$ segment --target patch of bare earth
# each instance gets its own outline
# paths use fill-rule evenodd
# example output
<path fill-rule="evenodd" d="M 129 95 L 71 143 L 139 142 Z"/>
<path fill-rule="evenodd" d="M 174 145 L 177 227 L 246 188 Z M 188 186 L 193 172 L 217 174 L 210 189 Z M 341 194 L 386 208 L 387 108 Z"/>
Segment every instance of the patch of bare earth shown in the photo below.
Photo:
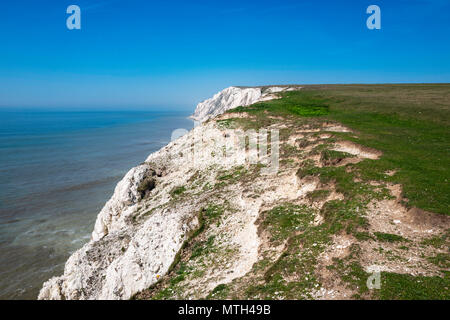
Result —
<path fill-rule="evenodd" d="M 341 132 L 343 133 L 352 132 L 350 129 L 339 124 L 331 123 L 324 123 L 323 126 L 323 131 L 334 132 Z"/>
<path fill-rule="evenodd" d="M 442 268 L 430 262 L 427 258 L 434 256 L 439 253 L 448 253 L 448 250 L 444 248 L 441 249 L 422 245 L 422 242 L 430 237 L 442 234 L 450 227 L 450 217 L 427 212 L 416 208 L 408 209 L 401 204 L 401 185 L 390 185 L 389 188 L 395 199 L 387 199 L 379 201 L 373 201 L 368 205 L 367 216 L 370 225 L 369 230 L 372 233 L 377 232 L 396 235 L 403 237 L 406 241 L 393 241 L 395 242 L 367 240 L 361 243 L 362 252 L 361 259 L 361 265 L 367 270 L 374 270 L 385 271 L 415 275 L 424 275 L 428 276 L 437 275 L 441 275 Z"/>
<path fill-rule="evenodd" d="M 316 269 L 316 273 L 322 286 L 312 294 L 314 298 L 320 300 L 339 300 L 350 299 L 355 293 L 355 291 L 349 288 L 335 273 L 327 268 L 334 263 L 333 259 L 343 259 L 350 254 L 350 247 L 357 240 L 350 235 L 344 234 L 333 236 L 332 242 L 318 258 L 318 265 Z"/>
<path fill-rule="evenodd" d="M 255 117 L 250 115 L 246 112 L 240 112 L 238 113 L 225 113 L 221 115 L 220 115 L 213 120 L 218 121 L 232 119 L 252 119 Z"/>
<path fill-rule="evenodd" d="M 381 152 L 367 147 L 365 147 L 349 141 L 341 141 L 336 143 L 334 147 L 331 150 L 348 153 L 362 159 L 378 159 L 382 154 Z"/>

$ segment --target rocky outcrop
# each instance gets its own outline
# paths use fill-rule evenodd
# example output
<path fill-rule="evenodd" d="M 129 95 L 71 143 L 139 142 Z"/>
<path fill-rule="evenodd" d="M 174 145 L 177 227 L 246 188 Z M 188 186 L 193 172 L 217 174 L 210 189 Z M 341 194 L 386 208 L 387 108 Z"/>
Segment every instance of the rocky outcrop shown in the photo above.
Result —
<path fill-rule="evenodd" d="M 211 98 L 204 101 L 198 104 L 193 115 L 191 116 L 194 120 L 202 122 L 223 113 L 228 110 L 240 106 L 247 106 L 257 102 L 270 100 L 279 97 L 275 94 L 284 91 L 296 90 L 299 87 L 252 87 L 248 88 L 234 87 L 233 86 L 223 90 L 216 94 Z"/>

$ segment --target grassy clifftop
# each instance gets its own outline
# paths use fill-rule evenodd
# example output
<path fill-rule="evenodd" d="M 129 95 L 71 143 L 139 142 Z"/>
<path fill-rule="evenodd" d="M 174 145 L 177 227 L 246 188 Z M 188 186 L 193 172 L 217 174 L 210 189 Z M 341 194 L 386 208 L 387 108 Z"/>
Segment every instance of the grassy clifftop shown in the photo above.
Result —
<path fill-rule="evenodd" d="M 345 85 L 305 86 L 301 90 L 281 93 L 281 98 L 234 109 L 210 121 L 228 136 L 226 129 L 279 128 L 280 142 L 280 169 L 276 175 L 262 176 L 258 165 L 238 166 L 224 172 L 211 169 L 196 173 L 179 194 L 173 194 L 175 203 L 190 202 L 197 194 L 207 194 L 208 202 L 198 209 L 201 226 L 184 244 L 170 270 L 154 286 L 137 294 L 136 299 L 175 299 L 179 298 L 214 299 L 450 299 L 450 256 L 447 251 L 450 244 L 449 189 L 449 158 L 450 85 L 443 84 L 425 85 Z M 380 288 L 368 288 L 367 281 L 378 270 L 380 274 Z M 243 264 L 248 266 L 245 272 L 232 276 Z M 240 229 L 252 238 L 236 236 Z M 249 219 L 249 212 L 256 218 Z"/>
<path fill-rule="evenodd" d="M 258 123 L 262 126 L 267 125 L 266 112 L 291 116 L 318 116 L 316 121 L 337 120 L 357 132 L 357 138 L 352 134 L 343 134 L 341 137 L 383 151 L 383 156 L 380 160 L 364 168 L 364 173 L 378 179 L 383 179 L 402 184 L 405 198 L 409 200 L 408 205 L 438 213 L 449 214 L 450 200 L 450 129 L 450 84 L 408 84 L 404 85 L 319 85 L 305 86 L 302 90 L 283 93 L 283 98 L 236 109 L 231 112 L 246 111 L 260 117 Z M 390 170 L 396 170 L 396 174 L 390 178 L 379 174 Z"/>

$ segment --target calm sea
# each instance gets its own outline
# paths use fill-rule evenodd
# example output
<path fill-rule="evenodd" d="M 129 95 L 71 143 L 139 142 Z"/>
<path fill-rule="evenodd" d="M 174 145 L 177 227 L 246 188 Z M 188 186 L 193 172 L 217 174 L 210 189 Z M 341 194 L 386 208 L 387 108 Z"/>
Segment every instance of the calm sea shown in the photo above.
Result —
<path fill-rule="evenodd" d="M 129 169 L 144 161 L 148 155 L 166 145 L 170 140 L 172 131 L 178 128 L 192 129 L 193 123 L 187 117 L 189 113 L 132 111 L 84 112 L 26 111 L 0 110 L 0 299 L 35 299 L 43 282 L 55 275 L 63 274 L 65 259 L 89 240 L 97 214 L 112 194 L 115 186 Z"/>

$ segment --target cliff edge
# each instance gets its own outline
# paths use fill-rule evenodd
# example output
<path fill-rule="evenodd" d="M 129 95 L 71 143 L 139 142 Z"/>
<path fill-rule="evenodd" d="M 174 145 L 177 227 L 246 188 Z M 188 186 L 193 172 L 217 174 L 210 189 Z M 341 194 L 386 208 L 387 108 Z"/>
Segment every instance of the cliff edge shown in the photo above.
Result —
<path fill-rule="evenodd" d="M 66 263 L 64 273 L 45 282 L 39 294 L 39 299 L 269 299 L 326 299 L 377 298 L 392 294 L 396 288 L 415 288 L 421 284 L 418 294 L 423 295 L 427 288 L 447 288 L 442 290 L 430 290 L 431 297 L 438 292 L 448 298 L 448 281 L 442 260 L 448 253 L 444 244 L 448 243 L 449 217 L 406 206 L 401 186 L 393 180 L 399 168 L 377 173 L 377 163 L 383 156 L 382 152 L 358 143 L 358 132 L 326 117 L 328 110 L 326 103 L 289 87 L 238 88 L 230 87 L 198 105 L 192 118 L 203 122 L 183 136 L 151 155 L 140 165 L 131 169 L 117 185 L 113 195 L 98 215 L 91 240 L 71 256 Z M 259 101 L 268 101 L 264 105 L 252 106 Z M 238 106 L 248 106 L 234 110 Z"/>
<path fill-rule="evenodd" d="M 196 108 L 194 114 L 190 117 L 197 121 L 203 122 L 207 120 L 223 113 L 228 110 L 241 106 L 247 106 L 259 102 L 278 98 L 279 96 L 275 94 L 286 91 L 296 90 L 301 87 L 291 86 L 259 87 L 252 87 L 248 88 L 234 87 L 233 86 L 220 91 L 211 98 L 199 103 Z"/>
<path fill-rule="evenodd" d="M 97 217 L 90 241 L 68 259 L 65 266 L 64 275 L 52 278 L 44 284 L 39 294 L 39 299 L 125 299 L 157 282 L 160 277 L 166 273 L 187 237 L 198 225 L 198 209 L 206 202 L 208 192 L 186 202 L 173 197 L 177 187 L 182 188 L 188 181 L 201 172 L 213 178 L 218 171 L 228 169 L 245 159 L 245 153 L 236 155 L 225 162 L 219 157 L 212 157 L 219 147 L 216 140 L 222 136 L 222 132 L 215 123 L 200 125 L 184 136 L 149 156 L 144 163 L 130 170 L 118 184 L 111 199 L 107 202 Z M 197 106 L 193 118 L 202 121 L 208 119 L 240 105 L 248 105 L 258 101 L 276 98 L 275 93 L 288 89 L 279 87 L 267 88 L 263 95 L 261 88 L 245 88 L 229 87 Z M 257 247 L 257 241 L 250 245 Z M 240 144 L 237 138 L 233 143 Z M 248 271 L 248 266 L 242 270 Z M 196 146 L 194 151 L 192 145 Z"/>

